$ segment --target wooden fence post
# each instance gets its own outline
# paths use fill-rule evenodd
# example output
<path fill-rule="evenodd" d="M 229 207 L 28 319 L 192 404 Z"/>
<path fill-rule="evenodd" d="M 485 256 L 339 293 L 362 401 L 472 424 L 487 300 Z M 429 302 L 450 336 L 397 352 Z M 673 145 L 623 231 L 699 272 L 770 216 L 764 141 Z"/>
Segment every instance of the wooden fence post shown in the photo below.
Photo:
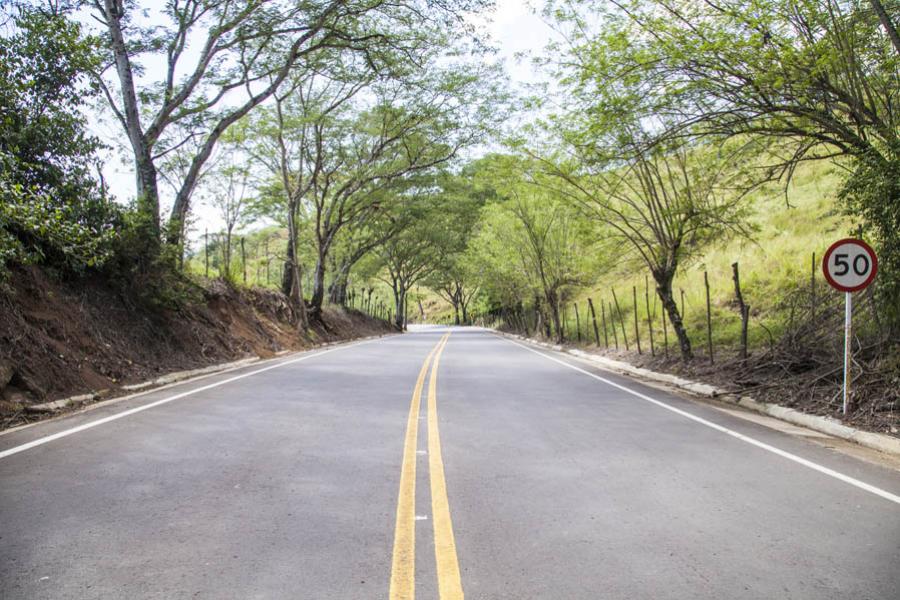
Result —
<path fill-rule="evenodd" d="M 664 351 L 665 359 L 668 360 L 669 358 L 668 348 L 667 325 L 667 318 L 665 306 L 661 306 L 661 310 L 663 326 L 664 346 Z"/>
<path fill-rule="evenodd" d="M 633 302 L 634 322 L 635 336 L 638 354 L 642 354 L 639 332 L 639 323 L 636 290 L 636 286 L 633 286 Z"/>
<path fill-rule="evenodd" d="M 749 307 L 745 302 L 741 292 L 739 274 L 739 265 L 736 261 L 732 266 L 735 291 L 742 322 L 741 329 L 741 348 L 740 355 L 742 359 L 746 359 L 748 352 L 748 335 Z"/>
<path fill-rule="evenodd" d="M 581 343 L 582 339 L 580 325 L 580 320 L 578 308 L 577 303 L 573 303 L 576 321 L 576 331 L 577 339 L 578 343 Z"/>
<path fill-rule="evenodd" d="M 601 298 L 601 307 L 602 323 L 604 334 L 604 344 L 605 348 L 609 349 L 608 338 L 608 332 L 607 327 L 605 306 Z"/>
<path fill-rule="evenodd" d="M 810 306 L 811 310 L 811 316 L 813 320 L 815 318 L 816 306 L 816 287 L 815 283 L 816 263 L 816 256 L 815 252 L 812 252 L 811 261 L 811 273 L 810 282 L 811 302 Z"/>
<path fill-rule="evenodd" d="M 621 312 L 620 308 L 614 288 L 611 290 L 613 295 L 616 309 L 616 312 L 619 319 L 620 323 L 621 330 L 626 351 L 629 350 L 629 346 L 625 329 L 624 322 Z"/>
<path fill-rule="evenodd" d="M 615 326 L 615 318 L 613 309 L 612 304 L 607 301 L 607 306 L 608 304 L 610 314 L 611 328 L 613 335 L 614 339 L 615 349 L 617 350 L 619 349 L 616 329 Z"/>
<path fill-rule="evenodd" d="M 588 298 L 588 304 L 592 319 L 594 334 L 595 332 L 595 340 L 598 347 L 600 346 L 600 341 L 599 334 L 596 317 L 594 306 L 591 298 Z M 605 327 L 604 332 L 605 334 Z"/>
<path fill-rule="evenodd" d="M 712 336 L 711 315 L 710 289 L 707 272 L 704 270 L 704 280 L 706 295 L 707 321 L 707 336 L 709 357 L 711 365 L 714 361 L 713 354 Z"/>
<path fill-rule="evenodd" d="M 645 296 L 648 326 L 650 339 L 651 351 L 651 356 L 655 356 L 654 338 L 653 331 L 653 322 L 651 316 L 649 293 L 649 279 L 647 275 L 645 275 Z"/>

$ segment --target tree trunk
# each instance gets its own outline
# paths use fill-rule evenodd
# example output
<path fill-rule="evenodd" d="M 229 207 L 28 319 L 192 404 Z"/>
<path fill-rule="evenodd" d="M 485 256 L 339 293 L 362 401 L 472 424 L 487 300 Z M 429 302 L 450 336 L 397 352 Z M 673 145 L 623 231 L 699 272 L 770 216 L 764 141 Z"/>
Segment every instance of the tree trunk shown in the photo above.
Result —
<path fill-rule="evenodd" d="M 282 276 L 281 287 L 282 292 L 286 295 L 291 295 L 293 276 L 294 250 L 293 241 L 289 235 L 287 248 L 286 259 L 284 263 Z"/>
<path fill-rule="evenodd" d="M 347 292 L 347 280 L 342 278 L 332 282 L 329 287 L 329 301 L 333 304 L 344 306 L 346 304 Z"/>
<path fill-rule="evenodd" d="M 342 306 L 346 305 L 349 270 L 346 266 L 337 270 L 333 280 L 329 286 L 329 301 L 333 304 Z"/>
<path fill-rule="evenodd" d="M 683 361 L 687 361 L 693 358 L 691 343 L 684 326 L 682 318 L 672 292 L 672 282 L 674 277 L 674 273 L 661 273 L 653 272 L 654 279 L 657 285 L 657 293 L 662 303 L 664 309 L 667 313 L 678 340 Z"/>
<path fill-rule="evenodd" d="M 157 173 L 152 157 L 152 150 L 145 137 L 141 124 L 139 107 L 133 79 L 133 72 L 128 51 L 121 28 L 124 9 L 120 10 L 119 3 L 114 0 L 105 0 L 103 10 L 109 33 L 117 74 L 120 81 L 123 105 L 123 117 L 134 157 L 137 188 L 137 206 L 141 221 L 143 240 L 152 248 L 158 249 L 160 238 L 159 199 L 157 184 Z"/>
<path fill-rule="evenodd" d="M 392 289 L 394 297 L 394 323 L 402 332 L 403 326 L 403 298 L 402 287 L 398 281 L 392 281 Z"/>
<path fill-rule="evenodd" d="M 900 55 L 900 35 L 880 0 L 870 0 L 871 5 L 878 16 L 882 25 L 889 37 L 898 55 Z"/>
<path fill-rule="evenodd" d="M 296 213 L 296 203 L 289 201 L 287 209 L 288 239 L 286 257 L 282 277 L 281 288 L 283 293 L 287 295 L 291 294 L 293 288 L 294 266 L 296 259 L 296 244 L 297 238 Z"/>
<path fill-rule="evenodd" d="M 403 307 L 402 330 L 406 331 L 408 327 L 408 296 L 406 288 L 402 288 L 402 301 L 401 303 Z"/>
<path fill-rule="evenodd" d="M 457 285 L 458 304 L 459 303 L 462 315 L 462 323 L 467 325 L 468 321 L 468 305 L 471 300 L 472 295 L 470 294 L 467 299 L 465 292 L 464 287 L 460 285 Z M 457 326 L 461 323 L 457 318 Z"/>
<path fill-rule="evenodd" d="M 556 295 L 555 292 L 547 292 L 546 297 L 547 303 L 550 309 L 552 320 L 556 335 L 556 342 L 559 344 L 563 343 L 563 334 L 561 324 L 560 313 Z"/>
<path fill-rule="evenodd" d="M 298 329 L 305 331 L 309 326 L 308 316 L 305 303 L 303 297 L 302 286 L 302 282 L 299 264 L 295 261 L 291 262 L 292 282 L 289 296 L 298 316 Z"/>
<path fill-rule="evenodd" d="M 745 303 L 740 285 L 739 267 L 739 263 L 735 261 L 732 265 L 735 293 L 742 322 L 741 329 L 741 349 L 740 354 L 741 358 L 746 359 L 748 354 L 748 333 L 749 311 L 750 307 Z"/>
<path fill-rule="evenodd" d="M 309 309 L 314 318 L 320 318 L 325 295 L 325 280 L 327 253 L 324 249 L 320 249 L 316 264 L 312 282 L 313 288 Z"/>
<path fill-rule="evenodd" d="M 546 326 L 541 308 L 541 304 L 539 296 L 535 295 L 534 300 L 535 324 L 535 337 L 539 336 L 541 333 L 546 331 Z M 549 339 L 549 333 L 546 333 L 545 337 Z"/>
<path fill-rule="evenodd" d="M 309 326 L 308 314 L 303 295 L 301 273 L 299 262 L 296 257 L 296 243 L 297 235 L 293 209 L 292 205 L 289 209 L 288 222 L 288 240 L 287 259 L 282 280 L 282 291 L 288 295 L 298 317 L 298 330 L 305 331 Z"/>
<path fill-rule="evenodd" d="M 395 323 L 402 332 L 405 328 L 405 292 L 401 289 L 397 293 L 395 302 L 397 311 L 395 319 Z"/>

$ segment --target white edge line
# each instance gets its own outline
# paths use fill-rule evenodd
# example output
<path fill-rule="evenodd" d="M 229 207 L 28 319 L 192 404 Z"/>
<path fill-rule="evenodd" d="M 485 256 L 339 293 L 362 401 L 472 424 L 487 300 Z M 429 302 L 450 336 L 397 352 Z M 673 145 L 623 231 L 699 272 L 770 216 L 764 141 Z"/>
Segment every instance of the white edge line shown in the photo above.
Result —
<path fill-rule="evenodd" d="M 246 369 L 254 365 L 271 363 L 285 358 L 283 355 L 269 358 L 256 360 L 247 364 L 235 365 L 223 368 L 222 370 L 199 374 L 156 386 L 152 386 L 124 395 L 111 397 L 80 405 L 72 411 L 49 415 L 45 418 L 6 429 L 0 431 L 0 441 L 5 436 L 12 435 L 33 428 L 67 419 L 76 415 L 82 415 L 95 410 L 102 409 L 114 404 L 136 399 L 154 393 L 219 376 L 236 371 Z M 308 349 L 290 353 L 291 356 L 311 352 L 319 348 Z"/>
<path fill-rule="evenodd" d="M 147 410 L 197 393 L 221 386 L 254 375 L 336 351 L 354 347 L 383 339 L 379 337 L 354 343 L 339 346 L 322 351 L 312 353 L 232 377 L 174 395 L 93 421 L 21 444 L 0 452 L 0 460 L 61 438 Z M 189 379 L 178 384 L 192 383 Z M 143 394 L 159 390 L 149 390 Z"/>
<path fill-rule="evenodd" d="M 900 505 L 900 496 L 854 478 L 763 442 L 707 420 L 638 392 L 562 360 L 518 342 L 502 336 L 496 336 L 508 342 L 598 380 L 679 415 L 752 445 L 848 484 Z"/>
<path fill-rule="evenodd" d="M 194 383 L 236 371 L 247 369 L 254 365 L 269 365 L 278 361 L 284 361 L 292 357 L 300 355 L 304 356 L 333 345 L 338 349 L 400 335 L 389 333 L 382 335 L 374 335 L 342 341 L 320 344 L 310 348 L 304 349 L 282 351 L 274 356 L 255 360 L 246 364 L 238 364 L 218 370 L 192 376 L 156 386 L 149 387 L 124 395 L 112 397 L 84 404 L 69 412 L 63 412 L 41 419 L 6 429 L 0 431 L 0 441 L 5 436 L 14 434 L 30 429 L 67 419 L 74 416 L 105 408 L 115 404 L 132 400 L 169 389 Z"/>

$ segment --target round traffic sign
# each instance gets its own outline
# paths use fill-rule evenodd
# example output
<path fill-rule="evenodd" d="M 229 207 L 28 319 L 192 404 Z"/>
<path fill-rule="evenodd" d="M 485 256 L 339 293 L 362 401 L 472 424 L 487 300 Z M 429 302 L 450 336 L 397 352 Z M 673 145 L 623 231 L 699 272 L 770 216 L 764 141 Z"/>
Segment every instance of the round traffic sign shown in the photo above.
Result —
<path fill-rule="evenodd" d="M 853 238 L 846 238 L 836 242 L 829 247 L 823 257 L 823 271 L 826 279 L 831 286 L 843 292 L 854 292 L 865 288 L 871 283 L 877 272 L 878 263 L 874 250 L 864 241 Z"/>

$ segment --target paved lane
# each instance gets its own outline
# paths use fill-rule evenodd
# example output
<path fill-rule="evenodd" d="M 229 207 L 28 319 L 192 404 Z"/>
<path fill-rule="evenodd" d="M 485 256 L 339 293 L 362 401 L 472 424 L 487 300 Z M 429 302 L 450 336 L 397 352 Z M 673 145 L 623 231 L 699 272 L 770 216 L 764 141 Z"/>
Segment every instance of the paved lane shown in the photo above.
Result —
<path fill-rule="evenodd" d="M 444 453 L 465 588 L 469 598 L 670 598 L 674 599 L 799 598 L 900 598 L 900 506 L 647 402 L 498 337 L 471 332 L 455 334 L 443 357 L 441 386 Z M 807 442 L 605 373 L 605 377 L 685 411 L 900 494 L 898 473 L 860 463 Z"/>
<path fill-rule="evenodd" d="M 821 446 L 560 358 L 550 358 L 481 330 L 430 328 L 413 333 L 286 359 L 209 378 L 0 436 L 0 598 L 388 598 L 412 597 L 398 583 L 407 565 L 412 590 L 421 598 L 458 598 L 453 569 L 467 598 L 899 598 L 900 583 L 900 504 L 693 420 L 559 363 L 560 359 L 740 435 L 899 496 L 899 473 L 835 453 Z M 10 449 L 185 393 L 189 395 L 9 455 Z"/>
<path fill-rule="evenodd" d="M 0 558 L 3 598 L 383 598 L 387 586 L 401 452 L 411 387 L 424 357 L 440 335 L 397 336 L 339 350 L 252 376 L 114 421 L 0 460 Z M 43 428 L 32 428 L 14 435 L 20 443 Z M 144 398 L 145 403 L 178 391 L 173 389 Z M 68 420 L 47 425 L 56 431 Z M 75 421 L 97 418 L 88 412 Z"/>

